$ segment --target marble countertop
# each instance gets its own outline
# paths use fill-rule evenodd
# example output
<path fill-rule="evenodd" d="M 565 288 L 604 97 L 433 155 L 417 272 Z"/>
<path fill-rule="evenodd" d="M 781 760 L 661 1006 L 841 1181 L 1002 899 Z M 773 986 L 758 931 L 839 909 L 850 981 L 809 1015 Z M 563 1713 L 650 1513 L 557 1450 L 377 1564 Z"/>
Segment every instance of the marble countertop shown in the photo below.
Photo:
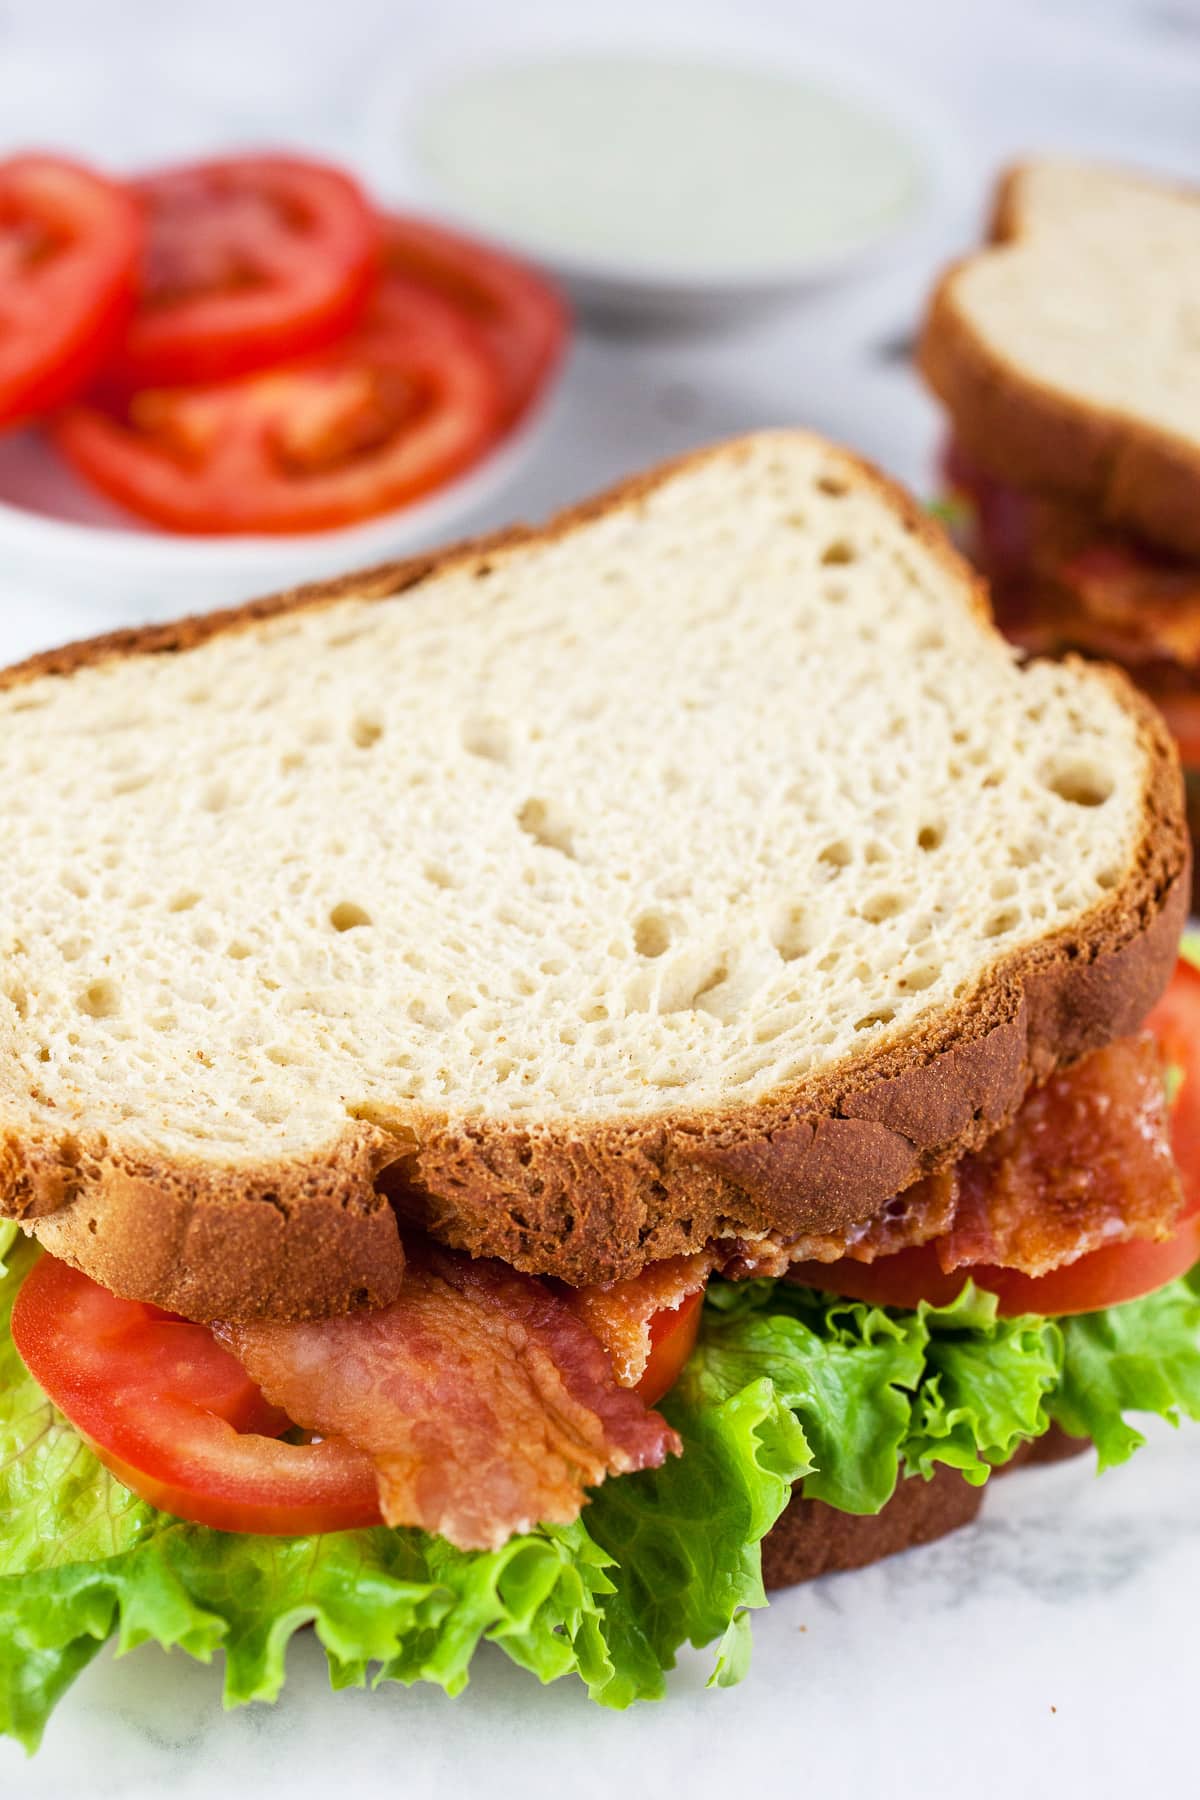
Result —
<path fill-rule="evenodd" d="M 0 1792 L 40 1797 L 210 1797 L 256 1792 L 495 1796 L 679 1792 L 713 1796 L 734 1788 L 858 1796 L 1124 1795 L 1147 1777 L 1191 1791 L 1192 1604 L 1200 1601 L 1200 1429 L 1158 1430 L 1134 1463 L 1095 1482 L 1085 1461 L 1016 1475 L 990 1495 L 979 1526 L 887 1564 L 780 1595 L 756 1623 L 754 1669 L 738 1690 L 705 1692 L 706 1658 L 688 1658 L 666 1704 L 609 1716 L 566 1685 L 542 1691 L 495 1653 L 482 1656 L 469 1693 L 454 1702 L 426 1691 L 330 1694 L 315 1641 L 294 1645 L 289 1684 L 278 1706 L 222 1715 L 219 1672 L 145 1649 L 122 1661 L 101 1655 L 59 1709 L 36 1761 L 0 1743 Z M 129 0 L 110 10 L 79 0 L 4 0 L 0 5 L 0 140 L 70 145 L 120 166 L 251 140 L 302 143 L 358 162 L 378 180 L 363 130 L 362 93 L 388 69 L 479 53 L 511 42 L 611 41 L 763 49 L 819 44 L 930 95 L 961 135 L 963 194 L 980 201 L 996 162 L 1030 147 L 1072 147 L 1194 176 L 1200 171 L 1200 0 L 1063 0 L 1043 5 L 840 0 L 836 9 L 779 0 L 605 0 L 603 7 L 525 0 L 518 20 L 484 0 L 238 3 Z M 938 424 L 905 363 L 904 347 L 932 268 L 973 230 L 969 205 L 944 213 L 906 259 L 884 273 L 720 336 L 622 338 L 582 333 L 555 418 L 537 456 L 506 494 L 463 523 L 470 529 L 544 513 L 639 464 L 721 435 L 769 423 L 805 422 L 853 445 L 913 485 L 928 487 Z M 171 610 L 169 595 L 132 589 L 122 603 L 89 604 L 75 589 L 28 591 L 0 566 L 0 658 Z"/>

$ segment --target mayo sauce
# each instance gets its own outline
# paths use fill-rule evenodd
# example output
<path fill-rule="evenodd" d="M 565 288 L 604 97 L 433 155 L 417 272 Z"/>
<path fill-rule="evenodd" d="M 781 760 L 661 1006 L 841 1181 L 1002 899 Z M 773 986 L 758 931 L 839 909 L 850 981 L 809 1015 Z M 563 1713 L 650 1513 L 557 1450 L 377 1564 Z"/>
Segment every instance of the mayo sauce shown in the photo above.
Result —
<path fill-rule="evenodd" d="M 609 55 L 581 55 L 492 68 L 460 78 L 431 98 L 415 123 L 416 158 L 450 204 L 501 234 L 554 254 L 682 275 L 754 276 L 850 250 L 905 222 L 925 198 L 926 169 L 919 145 L 892 119 L 810 76 L 703 62 Z"/>

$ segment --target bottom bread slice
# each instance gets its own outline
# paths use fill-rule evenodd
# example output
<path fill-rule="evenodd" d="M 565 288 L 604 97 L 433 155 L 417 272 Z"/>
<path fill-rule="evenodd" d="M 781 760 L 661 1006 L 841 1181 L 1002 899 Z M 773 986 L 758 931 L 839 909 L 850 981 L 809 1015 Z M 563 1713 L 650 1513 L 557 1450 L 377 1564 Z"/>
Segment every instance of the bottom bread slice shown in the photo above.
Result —
<path fill-rule="evenodd" d="M 768 1591 L 794 1585 L 829 1573 L 862 1568 L 886 1557 L 928 1543 L 972 1522 L 980 1511 L 987 1487 L 971 1487 L 954 1468 L 939 1467 L 931 1480 L 902 1479 L 892 1498 L 877 1515 L 855 1517 L 818 1501 L 795 1496 L 763 1543 L 763 1579 Z M 1043 1437 L 1024 1447 L 997 1474 L 1033 1464 L 1062 1460 L 1091 1448 L 1087 1440 L 1070 1438 L 1054 1426 Z"/>

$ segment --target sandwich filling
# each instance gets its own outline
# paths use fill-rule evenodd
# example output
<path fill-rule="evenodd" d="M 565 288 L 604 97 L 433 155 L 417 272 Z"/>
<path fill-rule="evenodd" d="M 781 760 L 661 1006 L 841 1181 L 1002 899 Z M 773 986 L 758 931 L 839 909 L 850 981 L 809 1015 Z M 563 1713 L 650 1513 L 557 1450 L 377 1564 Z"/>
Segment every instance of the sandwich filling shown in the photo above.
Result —
<path fill-rule="evenodd" d="M 198 1325 L 113 1294 L 4 1229 L 8 1271 L 0 1280 L 0 1726 L 32 1746 L 58 1696 L 110 1635 L 124 1648 L 149 1639 L 204 1657 L 223 1647 L 230 1700 L 274 1697 L 290 1633 L 314 1622 L 338 1685 L 377 1675 L 462 1687 L 474 1648 L 486 1637 L 544 1680 L 572 1671 L 607 1705 L 657 1695 L 681 1645 L 718 1643 L 715 1681 L 734 1681 L 745 1667 L 749 1610 L 763 1603 L 760 1543 L 795 1494 L 859 1515 L 880 1511 L 903 1478 L 927 1479 L 944 1465 L 976 1484 L 1053 1425 L 1096 1444 L 1100 1467 L 1122 1460 L 1142 1440 L 1127 1412 L 1200 1417 L 1200 1079 L 1190 1073 L 1200 1023 L 1200 974 L 1184 964 L 1144 1034 L 1116 1042 L 1050 1077 L 983 1149 L 911 1188 L 846 1235 L 781 1243 L 715 1239 L 704 1253 L 652 1265 L 632 1280 L 579 1290 L 407 1235 L 402 1293 L 390 1306 L 314 1322 Z"/>
<path fill-rule="evenodd" d="M 953 443 L 943 458 L 953 524 L 965 550 L 989 578 L 997 624 L 1011 640 L 1032 653 L 1056 655 L 1068 650 L 1119 662 L 1160 709 L 1179 744 L 1188 786 L 1189 821 L 1194 838 L 1200 836 L 1200 564 L 1171 554 L 1100 523 L 1066 502 L 1035 498 L 984 471 L 958 443 Z"/>

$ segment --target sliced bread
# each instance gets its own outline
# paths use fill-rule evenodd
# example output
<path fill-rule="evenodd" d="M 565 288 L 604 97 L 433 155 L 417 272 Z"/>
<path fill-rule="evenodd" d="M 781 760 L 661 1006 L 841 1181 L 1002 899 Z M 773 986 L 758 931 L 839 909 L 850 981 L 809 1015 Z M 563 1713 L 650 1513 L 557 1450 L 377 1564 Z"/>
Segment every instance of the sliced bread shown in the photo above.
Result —
<path fill-rule="evenodd" d="M 1021 666 L 991 625 L 983 590 L 930 522 L 873 471 L 814 436 L 786 431 L 728 443 L 637 480 L 549 525 L 204 619 L 74 646 L 0 676 L 0 815 L 8 854 L 0 919 L 0 1209 L 109 1286 L 196 1316 L 302 1316 L 392 1297 L 403 1272 L 397 1218 L 470 1250 L 578 1283 L 613 1278 L 711 1239 L 841 1230 L 992 1132 L 1038 1074 L 1136 1024 L 1165 983 L 1184 915 L 1187 852 L 1177 760 L 1157 716 L 1114 671 L 1077 662 Z"/>
<path fill-rule="evenodd" d="M 993 245 L 949 268 L 932 295 L 920 340 L 919 361 L 925 376 L 950 412 L 956 435 L 983 468 L 1018 487 L 1079 500 L 1104 519 L 1187 555 L 1200 556 L 1200 194 L 1099 167 L 1046 159 L 1015 167 L 1000 182 L 994 212 Z"/>

